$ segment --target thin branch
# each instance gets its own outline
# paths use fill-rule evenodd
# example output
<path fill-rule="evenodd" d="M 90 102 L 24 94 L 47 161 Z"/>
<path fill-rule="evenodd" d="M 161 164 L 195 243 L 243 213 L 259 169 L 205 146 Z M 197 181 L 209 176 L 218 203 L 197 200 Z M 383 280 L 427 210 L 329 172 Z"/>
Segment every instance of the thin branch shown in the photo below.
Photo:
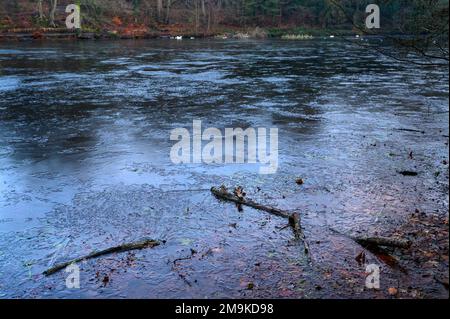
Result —
<path fill-rule="evenodd" d="M 143 240 L 138 242 L 133 243 L 129 243 L 113 247 L 103 250 L 99 251 L 95 251 L 85 256 L 73 259 L 67 262 L 62 263 L 55 266 L 47 270 L 43 273 L 45 276 L 49 276 L 63 269 L 72 264 L 99 257 L 108 254 L 128 251 L 133 250 L 138 250 L 146 248 L 152 248 L 160 245 L 161 243 L 160 241 L 152 240 Z"/>

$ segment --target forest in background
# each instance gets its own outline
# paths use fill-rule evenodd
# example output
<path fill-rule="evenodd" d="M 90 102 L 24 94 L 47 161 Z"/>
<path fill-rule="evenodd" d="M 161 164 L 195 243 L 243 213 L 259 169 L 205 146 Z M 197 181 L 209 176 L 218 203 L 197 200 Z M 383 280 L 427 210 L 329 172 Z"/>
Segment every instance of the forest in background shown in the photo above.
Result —
<path fill-rule="evenodd" d="M 298 31 L 341 30 L 353 31 L 364 23 L 366 15 L 365 9 L 368 4 L 375 3 L 379 5 L 381 10 L 382 30 L 396 33 L 415 32 L 423 21 L 438 23 L 441 30 L 445 24 L 448 32 L 448 1 L 436 0 L 383 0 L 379 1 L 367 0 L 18 0 L 14 1 L 0 0 L 0 28 L 63 27 L 66 15 L 65 8 L 68 4 L 75 3 L 81 7 L 83 28 L 93 30 L 131 28 L 146 28 L 150 30 L 188 30 L 192 33 L 201 34 L 208 34 L 232 30 L 259 27 L 267 29 L 270 35 L 276 36 L 284 30 Z"/>

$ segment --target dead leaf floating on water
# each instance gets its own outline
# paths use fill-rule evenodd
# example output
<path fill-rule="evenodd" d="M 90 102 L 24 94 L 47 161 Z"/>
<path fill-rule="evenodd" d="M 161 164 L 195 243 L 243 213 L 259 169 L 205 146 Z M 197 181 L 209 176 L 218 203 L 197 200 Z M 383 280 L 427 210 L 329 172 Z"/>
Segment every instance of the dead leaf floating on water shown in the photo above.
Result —
<path fill-rule="evenodd" d="M 398 289 L 394 287 L 390 287 L 388 290 L 389 295 L 394 296 L 396 296 L 398 293 Z"/>

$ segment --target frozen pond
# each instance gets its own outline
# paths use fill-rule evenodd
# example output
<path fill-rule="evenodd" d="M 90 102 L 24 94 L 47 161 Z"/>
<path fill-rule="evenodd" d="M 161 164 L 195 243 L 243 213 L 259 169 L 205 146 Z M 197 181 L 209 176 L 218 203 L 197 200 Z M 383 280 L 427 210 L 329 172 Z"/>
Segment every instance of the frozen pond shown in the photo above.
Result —
<path fill-rule="evenodd" d="M 417 210 L 444 217 L 448 208 L 448 71 L 398 63 L 338 39 L 305 41 L 250 41 L 184 40 L 12 43 L 0 43 L 0 297 L 89 298 L 112 297 L 126 298 L 305 297 L 386 297 L 386 291 L 368 291 L 364 286 L 364 269 L 355 260 L 362 247 L 331 231 L 391 234 Z M 170 161 L 170 131 L 175 128 L 191 128 L 193 120 L 201 120 L 206 127 L 277 127 L 279 131 L 279 168 L 275 175 L 259 175 L 259 165 L 216 165 L 197 164 L 175 165 Z M 240 213 L 233 204 L 218 201 L 209 191 L 211 186 L 244 186 L 248 196 L 260 202 L 300 213 L 314 262 L 310 264 L 284 220 L 249 208 Z M 81 264 L 81 289 L 66 289 L 64 271 L 47 278 L 41 273 L 52 264 L 143 237 L 165 240 L 165 244 L 152 249 L 107 256 Z M 384 288 L 399 284 L 406 297 L 448 297 L 448 291 L 422 274 L 439 270 L 418 263 L 406 273 L 382 264 Z M 417 177 L 399 175 L 402 170 L 418 171 Z M 294 182 L 301 177 L 305 185 Z"/>

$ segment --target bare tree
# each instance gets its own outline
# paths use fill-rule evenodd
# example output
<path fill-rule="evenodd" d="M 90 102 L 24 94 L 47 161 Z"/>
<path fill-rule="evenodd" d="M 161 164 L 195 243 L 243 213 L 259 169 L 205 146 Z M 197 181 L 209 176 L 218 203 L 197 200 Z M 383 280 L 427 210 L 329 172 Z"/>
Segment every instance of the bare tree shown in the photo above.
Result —
<path fill-rule="evenodd" d="M 172 0 L 167 0 L 166 5 L 166 14 L 165 21 L 168 25 L 170 22 L 170 12 L 171 8 Z"/>
<path fill-rule="evenodd" d="M 405 18 L 405 22 L 398 27 L 397 35 L 384 34 L 376 29 L 367 29 L 361 21 L 355 21 L 355 15 L 350 12 L 349 8 L 344 6 L 344 1 L 334 0 L 329 0 L 332 5 L 345 15 L 346 19 L 352 24 L 354 29 L 365 35 L 381 35 L 394 46 L 382 46 L 369 42 L 354 42 L 379 53 L 399 61 L 422 65 L 439 65 L 444 66 L 449 64 L 449 45 L 448 41 L 449 31 L 449 8 L 448 1 L 432 0 L 412 0 L 411 4 L 413 8 L 411 16 Z"/>
<path fill-rule="evenodd" d="M 157 17 L 159 21 L 160 21 L 162 17 L 163 5 L 163 0 L 155 0 L 158 2 L 156 3 L 157 9 Z"/>
<path fill-rule="evenodd" d="M 55 17 L 57 6 L 57 0 L 50 0 L 50 9 L 49 20 L 50 26 L 55 27 L 56 27 L 55 21 Z"/>
<path fill-rule="evenodd" d="M 201 5 L 202 15 L 205 16 L 206 16 L 206 11 L 205 0 L 201 0 Z"/>
<path fill-rule="evenodd" d="M 43 7 L 43 0 L 38 0 L 37 7 L 40 21 L 41 20 L 45 19 L 44 18 Z"/>

